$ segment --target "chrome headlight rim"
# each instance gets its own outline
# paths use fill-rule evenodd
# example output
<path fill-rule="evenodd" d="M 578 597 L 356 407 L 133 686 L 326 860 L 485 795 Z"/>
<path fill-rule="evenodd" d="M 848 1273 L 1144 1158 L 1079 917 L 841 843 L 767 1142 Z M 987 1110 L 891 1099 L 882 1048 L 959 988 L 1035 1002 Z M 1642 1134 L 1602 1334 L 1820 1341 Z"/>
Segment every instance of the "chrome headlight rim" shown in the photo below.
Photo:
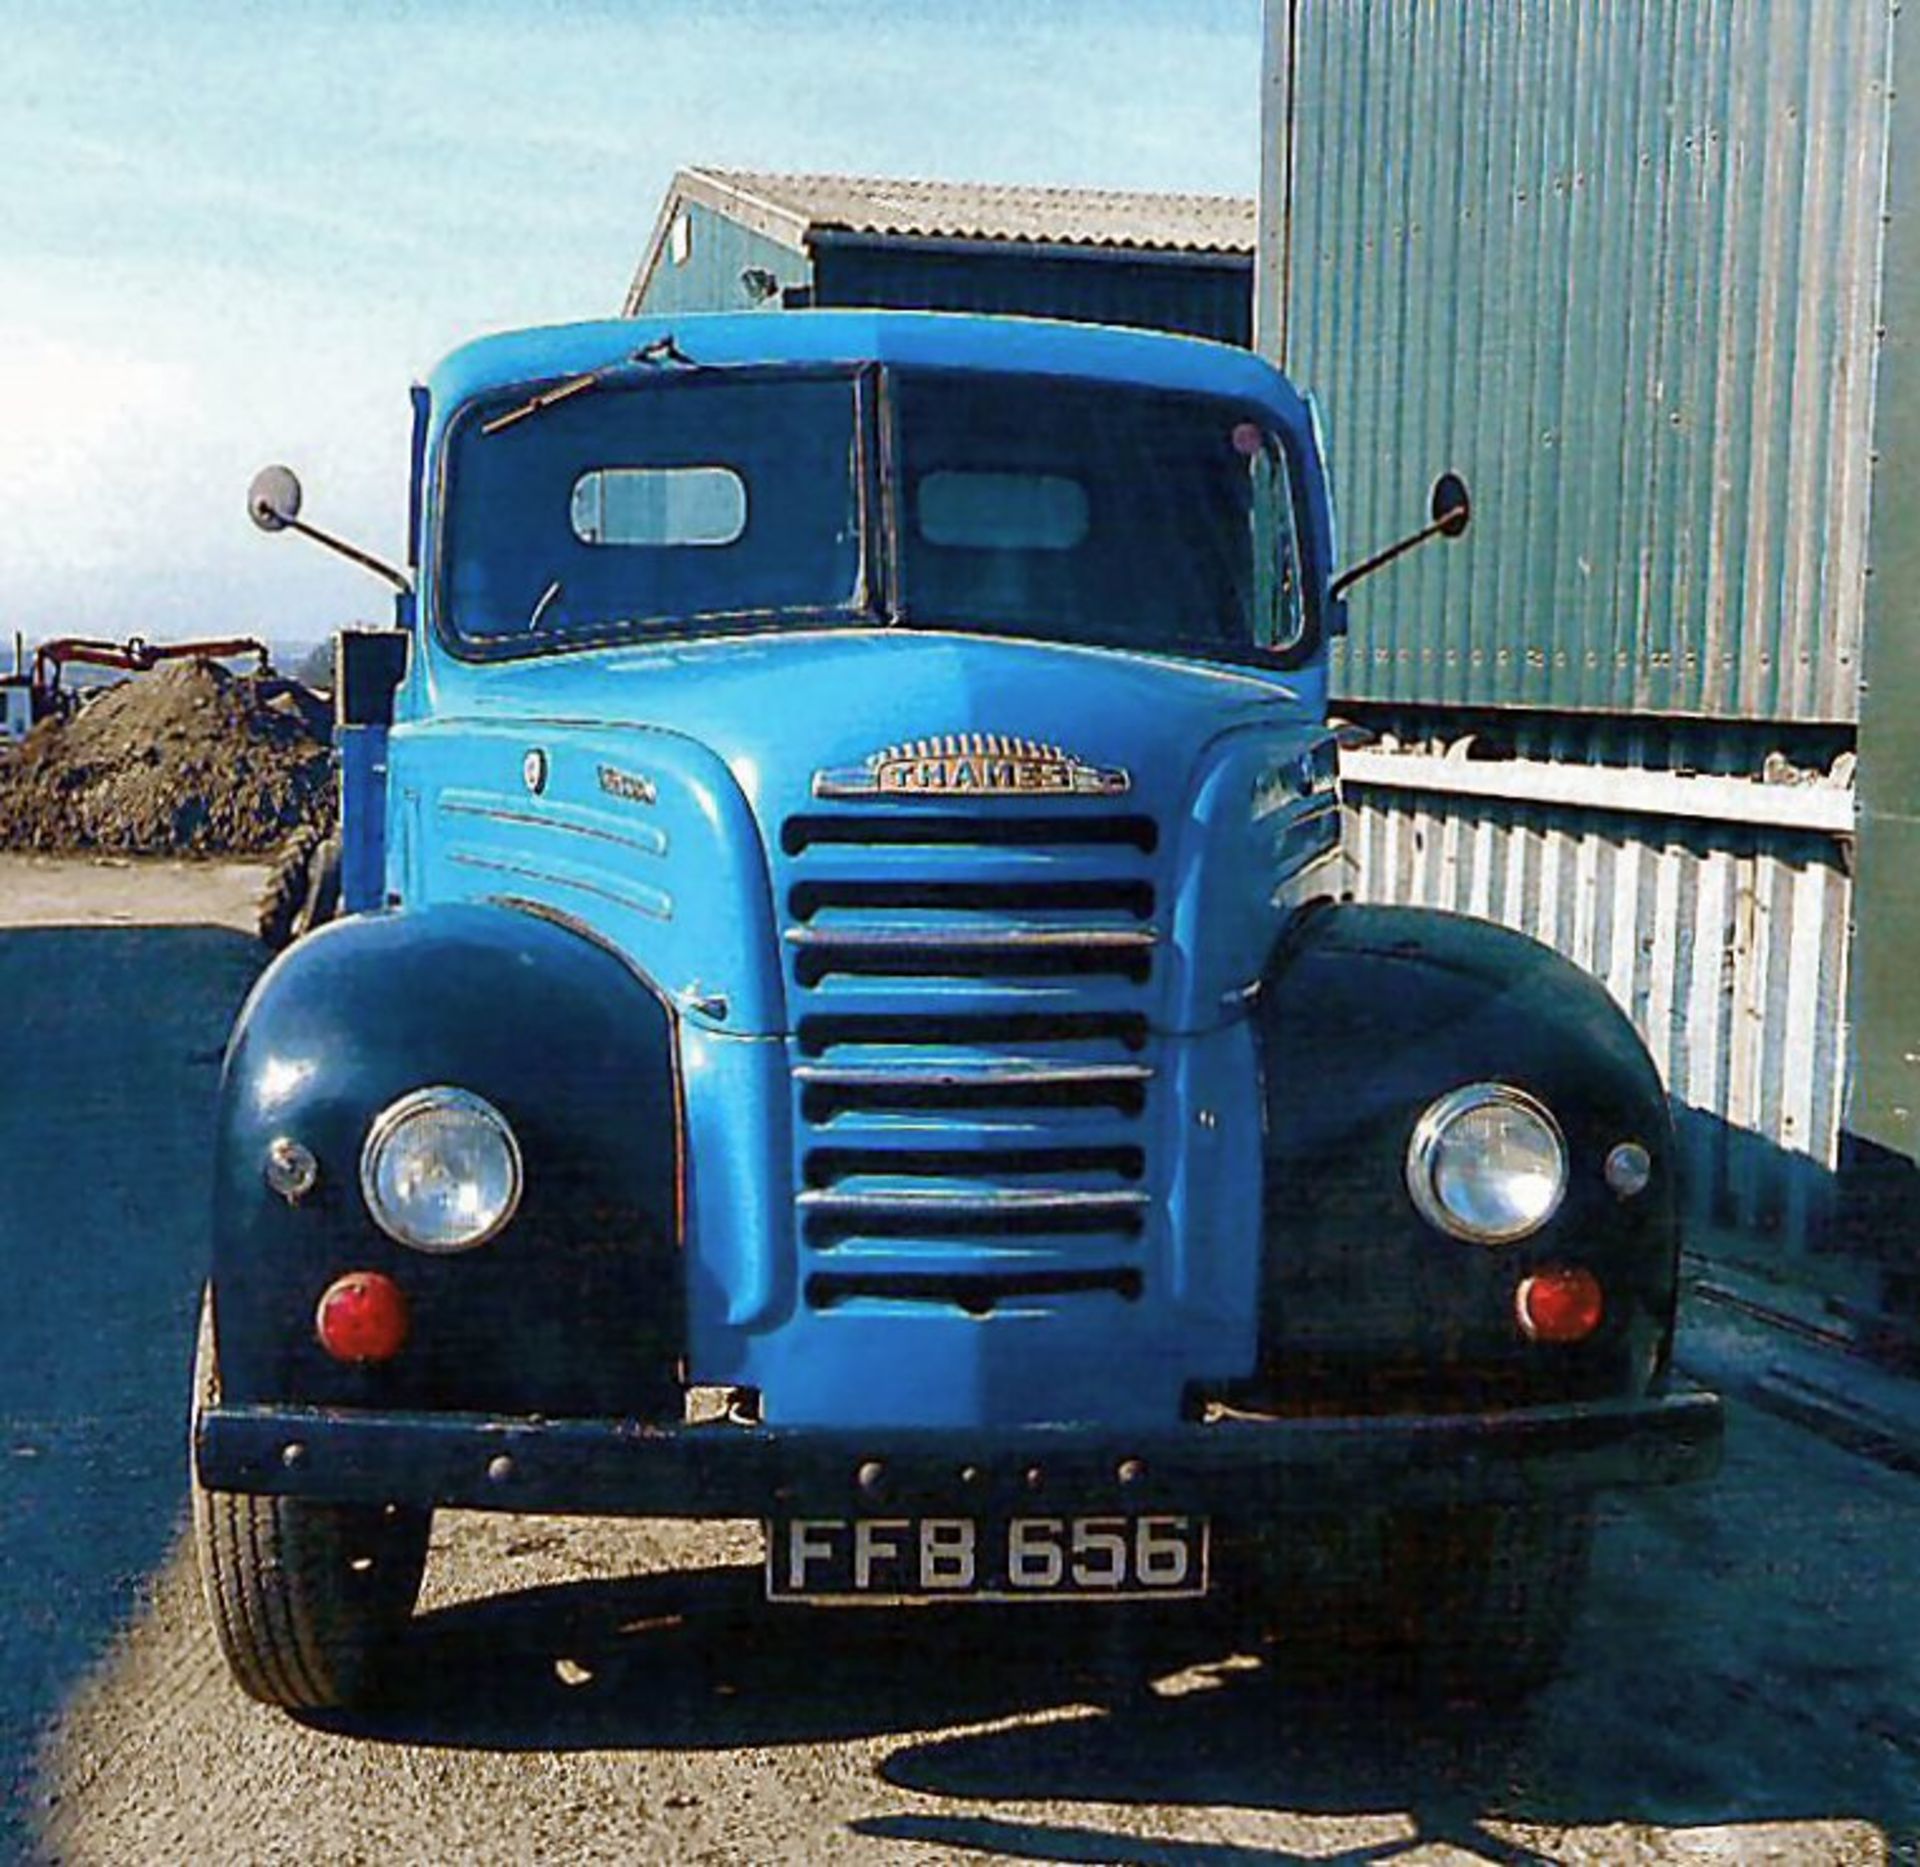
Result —
<path fill-rule="evenodd" d="M 1570 1179 L 1570 1158 L 1564 1131 L 1550 1108 L 1537 1097 L 1514 1085 L 1495 1081 L 1480 1081 L 1460 1086 L 1430 1103 L 1417 1123 L 1406 1154 L 1406 1182 L 1409 1195 L 1423 1219 L 1435 1229 L 1465 1242 L 1494 1247 L 1511 1245 L 1537 1233 L 1553 1220 L 1563 1203 Z M 1436 1173 L 1440 1150 L 1450 1128 L 1463 1116 L 1485 1107 L 1513 1107 L 1539 1123 L 1552 1142 L 1557 1164 L 1557 1185 L 1546 1209 L 1503 1228 L 1477 1225 L 1450 1208 L 1437 1192 Z"/>
<path fill-rule="evenodd" d="M 360 1187 L 367 1212 L 386 1235 L 408 1249 L 435 1256 L 453 1255 L 478 1248 L 499 1236 L 517 1214 L 524 1188 L 524 1165 L 517 1137 L 503 1113 L 482 1095 L 451 1085 L 427 1085 L 402 1095 L 382 1109 L 370 1125 L 360 1153 Z M 458 1111 L 489 1127 L 503 1146 L 509 1172 L 509 1192 L 497 1213 L 484 1227 L 455 1241 L 425 1239 L 407 1230 L 384 1205 L 379 1190 L 379 1168 L 386 1151 L 406 1124 L 422 1113 Z"/>

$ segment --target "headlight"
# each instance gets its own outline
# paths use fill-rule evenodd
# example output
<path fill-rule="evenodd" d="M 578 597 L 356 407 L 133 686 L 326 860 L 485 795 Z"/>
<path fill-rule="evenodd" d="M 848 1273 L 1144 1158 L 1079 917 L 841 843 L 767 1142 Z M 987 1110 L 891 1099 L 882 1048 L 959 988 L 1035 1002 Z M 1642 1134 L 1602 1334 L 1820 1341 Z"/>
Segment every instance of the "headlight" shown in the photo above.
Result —
<path fill-rule="evenodd" d="M 452 1087 L 431 1087 L 414 1091 L 390 1105 L 373 1121 L 361 1158 L 361 1185 L 366 1204 L 377 1224 L 399 1243 L 427 1252 L 454 1252 L 477 1246 L 497 1234 L 513 1216 L 523 1187 L 519 1147 L 505 1119 L 483 1097 Z"/>
<path fill-rule="evenodd" d="M 1415 1206 L 1430 1224 L 1459 1238 L 1486 1244 L 1504 1244 L 1534 1233 L 1552 1217 L 1566 1192 L 1567 1148 L 1556 1120 L 1543 1104 L 1519 1089 L 1496 1083 L 1477 1083 L 1459 1088 L 1431 1104 L 1416 1126 L 1407 1156 L 1406 1181 Z"/>

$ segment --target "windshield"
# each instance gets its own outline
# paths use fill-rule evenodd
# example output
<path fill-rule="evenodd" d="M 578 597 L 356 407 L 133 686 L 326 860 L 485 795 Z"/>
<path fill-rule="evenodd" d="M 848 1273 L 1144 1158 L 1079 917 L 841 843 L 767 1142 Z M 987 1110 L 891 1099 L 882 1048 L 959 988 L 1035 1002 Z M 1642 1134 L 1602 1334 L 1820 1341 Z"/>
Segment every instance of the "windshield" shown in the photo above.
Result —
<path fill-rule="evenodd" d="M 1288 647 L 1304 627 L 1286 458 L 1277 437 L 1251 412 L 1208 398 L 1088 383 L 928 374 L 903 374 L 893 381 L 899 497 L 897 559 L 902 613 L 910 621 L 1119 646 Z"/>
<path fill-rule="evenodd" d="M 523 393 L 464 411 L 450 439 L 443 586 L 447 625 L 458 640 L 483 650 L 512 652 L 770 616 L 830 616 L 863 606 L 858 388 L 852 376 L 674 376 L 555 401 L 521 419 L 500 420 L 527 406 Z"/>
<path fill-rule="evenodd" d="M 916 625 L 1101 645 L 1230 654 L 1300 648 L 1307 633 L 1292 484 L 1283 442 L 1257 411 L 1217 398 L 1074 380 L 933 371 L 808 375 L 718 371 L 595 384 L 595 392 L 531 401 L 523 389 L 461 413 L 447 445 L 447 527 L 441 550 L 442 627 L 473 653 L 520 654 L 608 640 L 838 621 Z"/>

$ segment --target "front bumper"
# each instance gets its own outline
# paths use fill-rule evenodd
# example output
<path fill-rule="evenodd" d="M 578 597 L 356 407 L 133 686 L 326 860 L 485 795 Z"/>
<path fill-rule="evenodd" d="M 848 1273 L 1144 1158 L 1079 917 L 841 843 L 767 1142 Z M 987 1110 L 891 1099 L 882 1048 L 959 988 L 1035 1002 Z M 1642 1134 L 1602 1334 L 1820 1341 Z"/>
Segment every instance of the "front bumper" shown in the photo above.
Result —
<path fill-rule="evenodd" d="M 1202 1512 L 1245 1522 L 1288 1512 L 1505 1501 L 1705 1478 L 1717 1467 L 1724 1423 L 1719 1397 L 1691 1389 L 1654 1398 L 1467 1414 L 1223 1421 L 1126 1432 L 1094 1426 L 849 1432 L 712 1423 L 670 1427 L 601 1420 L 509 1420 L 467 1415 L 214 1405 L 199 1418 L 194 1442 L 199 1478 L 209 1489 L 333 1500 L 549 1513 L 689 1518 L 988 1509 L 1017 1502 L 1028 1511 Z"/>

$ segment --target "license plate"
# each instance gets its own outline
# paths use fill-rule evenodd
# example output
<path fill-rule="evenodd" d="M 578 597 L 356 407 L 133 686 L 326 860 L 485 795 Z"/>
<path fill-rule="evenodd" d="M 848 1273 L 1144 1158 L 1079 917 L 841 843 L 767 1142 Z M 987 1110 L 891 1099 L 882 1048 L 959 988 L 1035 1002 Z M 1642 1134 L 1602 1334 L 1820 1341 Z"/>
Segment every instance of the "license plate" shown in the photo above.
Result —
<path fill-rule="evenodd" d="M 951 1516 L 774 1519 L 766 1525 L 766 1593 L 770 1600 L 871 1603 L 955 1599 L 999 1601 L 1043 1599 L 1170 1599 L 1205 1595 L 1208 1584 L 1209 1525 L 1206 1517 L 1178 1515 L 1019 1517 Z"/>

